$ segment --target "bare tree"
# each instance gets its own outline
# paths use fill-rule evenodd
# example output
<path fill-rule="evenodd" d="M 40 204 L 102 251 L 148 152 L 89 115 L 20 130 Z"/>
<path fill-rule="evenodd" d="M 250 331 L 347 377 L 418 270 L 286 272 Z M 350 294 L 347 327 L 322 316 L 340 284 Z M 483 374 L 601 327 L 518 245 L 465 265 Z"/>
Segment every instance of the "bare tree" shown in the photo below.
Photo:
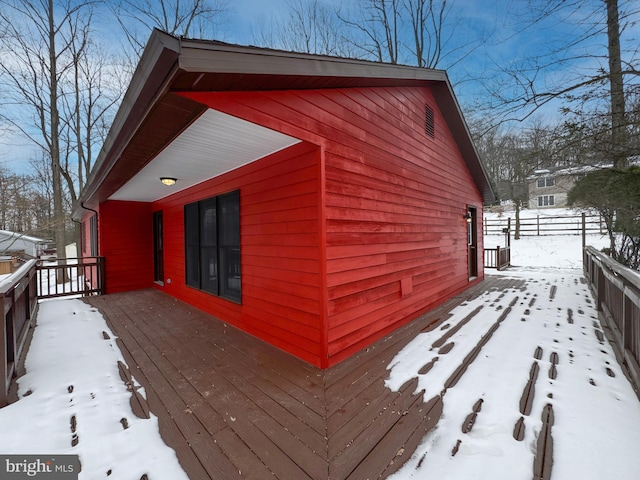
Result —
<path fill-rule="evenodd" d="M 53 215 L 53 197 L 51 176 L 52 172 L 48 164 L 49 163 L 44 151 L 41 156 L 31 161 L 33 175 L 31 175 L 32 182 L 30 184 L 33 201 L 33 206 L 32 211 L 35 218 L 35 229 L 34 234 L 47 239 L 51 239 L 55 238 Z"/>
<path fill-rule="evenodd" d="M 67 148 L 63 157 L 63 176 L 66 181 L 72 204 L 77 198 L 77 194 L 82 190 L 94 164 L 95 154 L 101 147 L 105 139 L 114 111 L 126 88 L 128 76 L 119 74 L 119 60 L 94 43 L 90 36 L 89 24 L 84 24 L 80 32 L 70 26 L 70 31 L 76 32 L 78 41 L 70 45 L 71 69 L 67 82 L 69 94 L 63 97 L 64 117 L 67 121 L 67 127 L 64 132 Z"/>
<path fill-rule="evenodd" d="M 136 54 L 136 60 L 141 53 L 153 28 L 157 28 L 175 36 L 199 36 L 205 38 L 214 38 L 216 34 L 216 27 L 220 27 L 225 14 L 228 10 L 228 0 L 120 0 L 115 9 L 115 15 L 130 45 Z"/>
<path fill-rule="evenodd" d="M 348 57 L 353 53 L 349 48 L 349 43 L 345 41 L 342 24 L 333 10 L 321 0 L 287 0 L 286 14 L 270 18 L 269 23 L 262 23 L 256 36 L 258 44 L 267 47 L 299 52 Z"/>
<path fill-rule="evenodd" d="M 1 21 L 7 25 L 7 34 L 0 43 L 3 61 L 0 65 L 4 89 L 15 101 L 2 114 L 3 118 L 39 149 L 48 160 L 46 180 L 50 181 L 56 244 L 60 257 L 64 258 L 64 247 L 69 238 L 69 223 L 67 215 L 84 184 L 92 167 L 96 151 L 102 144 L 115 107 L 124 91 L 123 80 L 119 74 L 116 61 L 92 42 L 94 0 L 55 2 L 51 0 L 0 0 L 0 5 L 4 7 L 0 14 Z"/>
<path fill-rule="evenodd" d="M 355 33 L 348 37 L 348 41 L 357 49 L 363 52 L 362 56 L 374 59 L 381 62 L 395 64 L 399 63 L 399 57 L 401 25 L 401 0 L 360 0 L 351 11 L 338 14 L 339 18 Z"/>
<path fill-rule="evenodd" d="M 410 20 L 411 29 L 413 34 L 413 52 L 415 56 L 417 67 L 436 68 L 439 64 L 443 51 L 443 46 L 445 31 L 445 21 L 449 10 L 446 0 L 404 0 L 404 7 L 408 13 Z"/>
<path fill-rule="evenodd" d="M 528 205 L 528 179 L 536 170 L 555 167 L 564 164 L 564 151 L 560 142 L 562 138 L 558 126 L 544 124 L 539 118 L 527 128 L 517 131 L 505 131 L 504 126 L 499 125 L 487 130 L 482 118 L 475 118 L 470 124 L 471 129 L 477 149 L 486 166 L 491 180 L 501 200 L 508 200 L 512 202 L 515 209 L 515 227 L 514 238 L 519 240 L 520 228 L 520 210 Z"/>
<path fill-rule="evenodd" d="M 58 9 L 54 7 L 54 0 L 2 0 L 2 19 L 8 26 L 8 33 L 3 42 L 2 49 L 3 61 L 0 68 L 16 96 L 18 110 L 29 112 L 34 121 L 31 125 L 24 124 L 23 119 L 7 118 L 16 127 L 47 154 L 50 164 L 53 195 L 56 246 L 60 256 L 64 259 L 65 243 L 65 214 L 63 202 L 64 193 L 62 181 L 61 146 L 60 141 L 66 123 L 61 117 L 61 106 L 64 93 L 62 89 L 63 79 L 69 71 L 72 61 L 67 54 L 76 39 L 65 27 L 67 23 L 80 24 L 85 21 L 85 11 L 91 5 L 87 2 L 75 3 L 68 1 Z"/>
<path fill-rule="evenodd" d="M 38 188 L 37 182 L 33 175 L 13 173 L 6 168 L 0 166 L 0 229 L 47 238 L 52 238 L 53 228 L 50 199 L 43 198 Z"/>
<path fill-rule="evenodd" d="M 618 0 L 605 0 L 607 15 L 607 30 L 608 46 L 607 44 L 609 72 L 611 122 L 612 160 L 614 167 L 622 168 L 626 166 L 628 153 L 627 148 L 627 141 L 624 86 L 621 54 Z"/>
<path fill-rule="evenodd" d="M 626 11 L 620 12 L 617 0 L 603 0 L 599 2 L 584 0 L 546 0 L 539 2 L 527 2 L 522 22 L 513 28 L 519 32 L 533 32 L 547 29 L 561 32 L 557 39 L 546 38 L 547 47 L 536 54 L 527 53 L 527 58 L 511 59 L 509 65 L 500 69 L 508 78 L 502 82 L 494 81 L 486 85 L 491 97 L 497 100 L 503 113 L 502 121 L 516 120 L 523 121 L 551 102 L 558 101 L 563 104 L 562 110 L 565 115 L 577 114 L 584 119 L 585 113 L 598 112 L 604 105 L 608 110 L 607 115 L 609 119 L 608 132 L 609 159 L 618 167 L 625 167 L 628 156 L 639 153 L 629 143 L 628 132 L 630 123 L 626 115 L 625 96 L 628 92 L 624 83 L 625 78 L 637 83 L 640 58 L 636 47 L 627 52 L 626 60 L 621 59 L 621 34 L 625 29 L 625 25 L 635 23 L 640 12 L 632 2 L 628 2 Z M 492 102 L 491 108 L 495 108 L 497 102 Z"/>

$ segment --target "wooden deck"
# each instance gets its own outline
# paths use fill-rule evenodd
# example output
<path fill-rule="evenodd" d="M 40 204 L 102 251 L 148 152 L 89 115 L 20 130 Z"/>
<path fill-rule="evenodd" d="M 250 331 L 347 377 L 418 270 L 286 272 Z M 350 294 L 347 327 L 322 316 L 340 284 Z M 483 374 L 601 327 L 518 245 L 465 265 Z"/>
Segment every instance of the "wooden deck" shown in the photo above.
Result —
<path fill-rule="evenodd" d="M 439 422 L 443 400 L 438 396 L 427 401 L 414 393 L 416 384 L 411 382 L 394 393 L 383 384 L 388 375 L 387 366 L 396 353 L 421 331 L 439 324 L 447 317 L 447 312 L 462 302 L 483 292 L 523 286 L 519 280 L 490 276 L 483 282 L 383 339 L 372 346 L 329 370 L 322 371 L 156 290 L 144 290 L 84 299 L 102 312 L 113 331 L 129 367 L 121 365 L 122 378 L 131 385 L 133 410 L 142 417 L 150 411 L 159 417 L 161 432 L 166 443 L 175 449 L 182 466 L 191 479 L 350 479 L 383 478 L 395 471 L 409 458 L 427 431 Z M 131 376 L 144 387 L 144 396 L 139 394 Z"/>

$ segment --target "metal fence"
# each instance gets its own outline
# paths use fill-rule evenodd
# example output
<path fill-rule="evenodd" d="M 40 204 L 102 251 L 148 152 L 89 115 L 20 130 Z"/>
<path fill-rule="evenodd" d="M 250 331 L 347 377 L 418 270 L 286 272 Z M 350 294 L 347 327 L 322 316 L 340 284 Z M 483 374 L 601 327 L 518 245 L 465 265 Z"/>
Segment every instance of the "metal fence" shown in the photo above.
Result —
<path fill-rule="evenodd" d="M 627 367 L 633 384 L 638 392 L 640 388 L 640 277 L 632 270 L 621 265 L 592 247 L 585 247 L 584 252 L 584 267 L 585 277 L 595 297 L 597 309 L 601 312 L 606 325 L 612 333 L 613 345 L 622 365 Z"/>

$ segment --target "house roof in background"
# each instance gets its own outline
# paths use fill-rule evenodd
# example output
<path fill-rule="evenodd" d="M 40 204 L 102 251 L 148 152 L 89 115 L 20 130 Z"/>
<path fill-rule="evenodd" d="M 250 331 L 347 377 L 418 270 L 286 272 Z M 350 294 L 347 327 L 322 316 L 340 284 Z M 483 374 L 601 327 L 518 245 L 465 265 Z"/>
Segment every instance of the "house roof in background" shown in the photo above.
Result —
<path fill-rule="evenodd" d="M 84 207 L 91 209 L 111 197 L 137 175 L 167 147 L 198 120 L 209 109 L 204 105 L 174 93 L 181 92 L 305 89 L 397 86 L 429 86 L 450 129 L 479 190 L 487 204 L 496 199 L 485 170 L 476 150 L 445 71 L 358 60 L 297 53 L 227 44 L 223 42 L 178 38 L 154 29 L 87 183 L 75 207 L 74 218 L 80 219 Z M 149 186 L 146 202 L 171 194 L 154 177 L 155 187 Z M 262 134 L 277 143 L 282 140 L 267 129 L 259 130 L 245 121 L 244 129 L 252 129 L 259 138 Z"/>
<path fill-rule="evenodd" d="M 526 178 L 529 180 L 534 180 L 546 176 L 560 176 L 583 175 L 595 171 L 614 167 L 611 164 L 603 164 L 599 165 L 579 165 L 567 167 L 568 166 L 551 167 L 547 169 L 541 169 L 537 170 L 531 175 Z"/>
<path fill-rule="evenodd" d="M 52 241 L 36 237 L 31 236 L 21 233 L 13 232 L 4 230 L 0 230 L 0 241 L 7 239 L 21 239 L 29 242 L 36 243 L 48 243 Z"/>

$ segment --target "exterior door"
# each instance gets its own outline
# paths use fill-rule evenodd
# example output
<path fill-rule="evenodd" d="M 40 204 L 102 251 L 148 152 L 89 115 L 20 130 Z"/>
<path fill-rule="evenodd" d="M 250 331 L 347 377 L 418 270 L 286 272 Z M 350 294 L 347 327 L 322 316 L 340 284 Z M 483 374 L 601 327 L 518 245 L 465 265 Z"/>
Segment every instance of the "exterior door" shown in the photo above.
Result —
<path fill-rule="evenodd" d="M 154 253 L 154 281 L 159 283 L 164 284 L 164 263 L 163 240 L 163 215 L 161 211 L 159 212 L 154 212 L 153 217 L 153 231 Z"/>
<path fill-rule="evenodd" d="M 478 254 L 477 229 L 477 208 L 469 206 L 467 213 L 465 216 L 467 223 L 468 254 L 468 266 L 469 278 L 475 278 L 478 274 L 478 266 L 477 262 Z"/>

